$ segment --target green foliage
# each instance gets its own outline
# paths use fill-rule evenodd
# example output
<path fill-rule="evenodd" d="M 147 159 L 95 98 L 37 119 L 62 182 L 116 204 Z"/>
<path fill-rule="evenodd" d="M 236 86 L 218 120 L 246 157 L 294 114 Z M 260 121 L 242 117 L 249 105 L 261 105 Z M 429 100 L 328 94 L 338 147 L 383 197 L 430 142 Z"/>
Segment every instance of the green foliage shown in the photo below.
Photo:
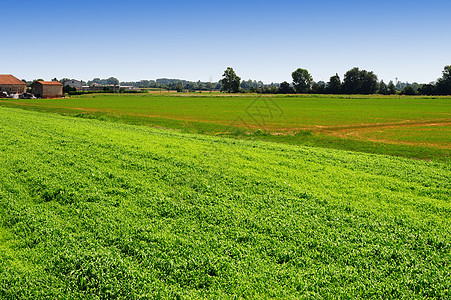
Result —
<path fill-rule="evenodd" d="M 292 73 L 293 84 L 296 91 L 296 92 L 301 93 L 305 93 L 309 91 L 310 90 L 310 86 L 313 80 L 312 76 L 309 73 L 306 69 L 299 68 Z"/>
<path fill-rule="evenodd" d="M 451 270 L 450 165 L 446 164 L 315 148 L 246 141 L 179 133 L 170 131 L 4 108 L 0 108 L 0 299 L 95 299 L 292 298 L 449 298 L 451 286 L 449 279 Z"/>
<path fill-rule="evenodd" d="M 283 94 L 287 94 L 294 93 L 294 89 L 292 88 L 288 82 L 285 81 L 281 83 L 279 89 L 279 93 Z"/>
<path fill-rule="evenodd" d="M 230 67 L 228 67 L 224 72 L 223 77 L 224 78 L 219 81 L 222 85 L 221 90 L 227 92 L 231 93 L 235 93 L 239 92 L 240 85 L 241 79 L 240 77 L 236 75 L 235 71 Z"/>
<path fill-rule="evenodd" d="M 415 95 L 417 94 L 416 91 L 413 86 L 409 85 L 410 86 L 406 86 L 401 92 L 402 95 Z"/>
<path fill-rule="evenodd" d="M 388 95 L 392 95 L 396 94 L 396 87 L 393 82 L 394 81 L 390 81 L 387 87 L 387 91 Z"/>
<path fill-rule="evenodd" d="M 65 87 L 64 85 L 63 92 L 66 93 L 76 92 L 78 90 L 74 87 L 72 87 L 68 85 L 66 85 Z"/>
<path fill-rule="evenodd" d="M 337 74 L 333 76 L 331 76 L 329 81 L 327 85 L 327 92 L 331 94 L 340 94 L 341 92 L 341 82 L 340 78 L 338 74 Z"/>
<path fill-rule="evenodd" d="M 179 83 L 176 84 L 176 88 L 177 92 L 181 93 L 182 92 L 184 91 L 183 84 L 179 82 Z"/>
<path fill-rule="evenodd" d="M 388 92 L 388 88 L 387 86 L 384 82 L 383 80 L 382 80 L 379 85 L 378 93 L 382 95 L 387 95 L 389 91 Z"/>
<path fill-rule="evenodd" d="M 451 95 L 451 65 L 449 65 L 444 67 L 444 71 L 442 73 L 442 77 L 438 79 L 436 86 L 436 91 L 437 89 L 438 94 L 445 95 Z"/>
<path fill-rule="evenodd" d="M 350 94 L 372 94 L 376 93 L 378 87 L 377 76 L 373 72 L 364 70 L 360 70 L 356 67 L 345 73 L 344 78 L 343 85 L 342 87 L 344 92 Z"/>

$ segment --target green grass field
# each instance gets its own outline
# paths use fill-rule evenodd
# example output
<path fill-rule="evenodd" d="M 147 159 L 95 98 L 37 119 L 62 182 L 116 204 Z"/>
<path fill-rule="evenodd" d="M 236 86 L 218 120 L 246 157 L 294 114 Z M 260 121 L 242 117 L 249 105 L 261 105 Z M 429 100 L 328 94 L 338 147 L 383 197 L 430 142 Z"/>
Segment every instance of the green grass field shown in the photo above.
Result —
<path fill-rule="evenodd" d="M 449 131 L 451 127 L 451 97 L 410 97 L 388 96 L 331 96 L 305 95 L 289 96 L 273 95 L 269 96 L 243 95 L 231 96 L 213 93 L 191 94 L 157 94 L 121 95 L 86 95 L 63 99 L 43 100 L 1 100 L 0 105 L 52 112 L 74 116 L 105 119 L 130 124 L 136 124 L 175 129 L 191 133 L 200 133 L 212 135 L 236 136 L 241 139 L 249 139 L 270 141 L 301 145 L 315 146 L 423 159 L 448 160 L 451 155 L 451 148 Z"/>
<path fill-rule="evenodd" d="M 282 298 L 286 299 L 337 298 L 432 298 L 443 299 L 451 297 L 451 168 L 449 162 L 426 161 L 348 151 L 218 137 L 21 110 L 0 107 L 0 299 L 187 299 Z M 51 108 L 67 106 L 67 112 L 78 106 L 82 112 L 109 103 L 120 112 L 142 104 L 129 115 L 141 113 L 152 114 L 150 107 L 167 107 L 167 114 L 208 118 L 212 108 L 206 98 L 195 98 L 199 104 L 188 98 L 132 97 L 128 106 L 118 97 L 109 97 L 38 101 L 40 109 L 46 105 Z M 433 119 L 448 118 L 449 99 L 414 99 L 415 105 L 403 115 L 408 99 L 394 100 L 393 108 L 380 113 L 375 111 L 371 122 Z M 334 126 L 362 122 L 369 101 L 357 99 L 345 115 L 331 98 L 326 106 L 307 97 L 306 102 L 311 109 L 298 110 L 306 118 L 305 125 L 314 125 L 319 116 L 312 108 L 317 107 L 330 117 L 322 124 Z M 220 104 L 224 124 L 240 113 L 247 103 L 246 98 L 215 98 Z M 302 99 L 281 98 L 280 104 L 289 120 L 289 108 Z M 177 107 L 186 100 L 192 109 Z M 285 125 L 281 117 L 274 124 Z M 24 101 L 28 106 L 36 102 Z"/>

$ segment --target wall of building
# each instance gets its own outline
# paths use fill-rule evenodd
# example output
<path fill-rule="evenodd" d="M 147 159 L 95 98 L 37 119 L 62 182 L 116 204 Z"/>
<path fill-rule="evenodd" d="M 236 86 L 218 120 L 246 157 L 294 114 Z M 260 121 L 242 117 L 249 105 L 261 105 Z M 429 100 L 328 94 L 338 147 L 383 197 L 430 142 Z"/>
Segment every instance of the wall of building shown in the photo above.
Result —
<path fill-rule="evenodd" d="M 25 93 L 26 91 L 26 86 L 24 85 L 5 85 L 1 84 L 0 87 L 0 91 L 4 91 L 10 93 Z"/>
<path fill-rule="evenodd" d="M 41 84 L 33 83 L 31 87 L 31 93 L 33 94 L 37 97 L 42 97 L 43 90 L 42 88 L 43 86 Z"/>
<path fill-rule="evenodd" d="M 41 97 L 44 98 L 61 98 L 63 95 L 63 86 L 61 85 L 43 85 L 43 88 Z"/>

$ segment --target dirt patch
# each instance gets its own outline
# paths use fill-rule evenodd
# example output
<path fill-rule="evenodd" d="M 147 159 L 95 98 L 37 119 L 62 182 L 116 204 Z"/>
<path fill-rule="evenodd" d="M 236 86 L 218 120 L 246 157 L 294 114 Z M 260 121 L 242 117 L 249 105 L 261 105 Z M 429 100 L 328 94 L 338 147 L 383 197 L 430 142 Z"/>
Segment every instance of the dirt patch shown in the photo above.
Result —
<path fill-rule="evenodd" d="M 422 146 L 445 149 L 451 149 L 451 145 L 445 145 L 436 143 L 420 142 L 412 142 L 370 137 L 361 136 L 364 133 L 379 132 L 383 132 L 383 129 L 390 129 L 414 127 L 438 127 L 451 126 L 451 120 L 446 120 L 434 121 L 428 120 L 430 121 L 422 121 L 410 122 L 412 121 L 398 123 L 382 124 L 371 124 L 358 126 L 354 126 L 326 128 L 322 128 L 320 131 L 325 134 L 328 135 L 341 138 L 348 138 L 369 141 L 379 143 L 392 144 L 399 145 Z"/>

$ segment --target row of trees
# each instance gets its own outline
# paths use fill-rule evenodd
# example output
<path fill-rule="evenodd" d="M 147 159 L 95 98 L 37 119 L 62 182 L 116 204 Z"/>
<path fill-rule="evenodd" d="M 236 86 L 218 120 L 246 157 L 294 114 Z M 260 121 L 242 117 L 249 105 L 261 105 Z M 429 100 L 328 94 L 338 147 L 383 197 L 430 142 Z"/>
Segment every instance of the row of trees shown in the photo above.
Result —
<path fill-rule="evenodd" d="M 306 69 L 299 68 L 292 73 L 292 84 L 285 81 L 279 84 L 263 85 L 255 87 L 251 86 L 247 91 L 265 93 L 279 93 L 283 94 L 298 93 L 331 94 L 379 94 L 388 95 L 397 93 L 397 88 L 392 80 L 387 84 L 382 81 L 379 82 L 377 77 L 372 71 L 362 70 L 356 67 L 346 72 L 342 81 L 338 73 L 331 77 L 327 83 L 323 82 L 314 82 L 312 77 Z M 441 77 L 435 83 L 425 84 L 404 84 L 401 94 L 408 95 L 451 95 L 451 66 L 445 66 Z M 233 93 L 246 91 L 243 87 L 243 83 L 240 78 L 230 66 L 224 72 L 223 77 L 220 81 L 222 91 Z"/>
<path fill-rule="evenodd" d="M 187 91 L 211 91 L 220 89 L 220 84 L 217 82 L 204 82 L 198 81 L 196 82 L 178 79 L 161 78 L 154 80 L 143 80 L 135 82 L 121 82 L 121 85 L 132 86 L 139 88 L 158 88 L 166 90 L 176 90 L 180 92 Z"/>

